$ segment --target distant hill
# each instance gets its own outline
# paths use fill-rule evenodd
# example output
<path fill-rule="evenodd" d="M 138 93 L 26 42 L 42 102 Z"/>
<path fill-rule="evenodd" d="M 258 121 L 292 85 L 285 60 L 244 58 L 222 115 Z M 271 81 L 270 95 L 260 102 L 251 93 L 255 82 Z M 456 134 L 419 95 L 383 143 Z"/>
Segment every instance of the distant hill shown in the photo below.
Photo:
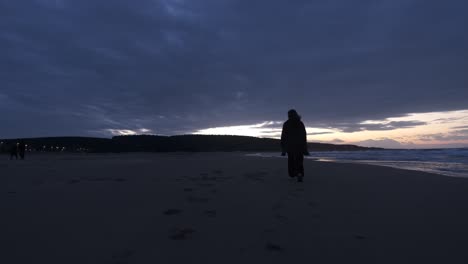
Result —
<path fill-rule="evenodd" d="M 58 152 L 92 152 L 96 153 L 117 152 L 162 152 L 183 151 L 187 152 L 240 151 L 281 151 L 279 139 L 261 138 L 243 136 L 211 135 L 189 135 L 167 136 L 145 135 L 137 135 L 133 136 L 116 136 L 110 139 L 106 138 L 78 137 L 56 137 L 34 138 L 23 139 L 31 151 Z M 308 143 L 309 151 L 345 151 L 366 150 L 377 149 L 375 148 L 368 148 L 351 145 L 339 145 L 319 143 Z M 4 153 L 11 146 L 20 140 L 17 139 L 6 139 L 1 141 L 1 149 Z"/>

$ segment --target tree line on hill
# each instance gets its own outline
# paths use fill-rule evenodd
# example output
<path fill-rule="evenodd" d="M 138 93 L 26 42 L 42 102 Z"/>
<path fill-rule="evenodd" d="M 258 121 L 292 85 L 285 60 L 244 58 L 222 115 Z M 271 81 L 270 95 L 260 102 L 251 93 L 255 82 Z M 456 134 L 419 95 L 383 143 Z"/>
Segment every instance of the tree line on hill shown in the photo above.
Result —
<path fill-rule="evenodd" d="M 245 136 L 213 135 L 187 135 L 169 136 L 147 135 L 133 135 L 129 136 L 116 136 L 110 139 L 106 138 L 78 137 L 55 137 L 33 138 L 22 139 L 26 142 L 28 151 L 41 152 L 84 152 L 88 153 L 149 152 L 211 152 L 250 151 L 281 151 L 279 139 L 249 137 Z M 339 145 L 320 143 L 308 143 L 309 151 L 344 151 L 371 150 L 377 148 L 367 148 L 354 145 Z M 0 151 L 4 152 L 8 152 L 8 147 L 16 143 L 20 139 L 5 139 L 0 142 Z"/>

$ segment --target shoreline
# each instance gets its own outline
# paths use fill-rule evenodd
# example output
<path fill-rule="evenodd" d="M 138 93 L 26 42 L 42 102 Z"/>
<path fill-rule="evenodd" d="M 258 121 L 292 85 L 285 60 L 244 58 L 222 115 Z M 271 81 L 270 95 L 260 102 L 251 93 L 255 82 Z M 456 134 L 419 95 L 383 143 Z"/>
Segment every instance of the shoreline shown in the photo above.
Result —
<path fill-rule="evenodd" d="M 468 166 L 462 163 L 452 162 L 422 161 L 400 160 L 370 160 L 362 159 L 363 160 L 356 159 L 339 159 L 331 157 L 315 157 L 312 155 L 308 157 L 305 155 L 304 160 L 312 160 L 322 162 L 347 163 L 356 164 L 361 164 L 384 167 L 428 173 L 451 177 L 464 178 L 468 178 Z M 288 158 L 286 157 L 282 157 L 274 152 L 269 153 L 265 152 L 260 152 L 262 153 L 247 154 L 247 156 L 271 158 Z M 462 168 L 458 170 L 453 167 L 459 167 Z"/>
<path fill-rule="evenodd" d="M 182 156 L 186 155 L 191 156 L 195 155 L 212 154 L 214 155 L 219 154 L 236 156 L 237 155 L 248 157 L 274 158 L 287 159 L 287 156 L 284 157 L 280 155 L 280 152 L 252 152 L 242 151 L 220 152 L 194 152 L 176 151 L 174 152 L 131 152 L 109 153 L 67 153 L 39 152 L 27 153 L 27 161 L 30 156 L 43 158 L 44 157 L 57 157 L 58 159 L 72 157 L 106 157 L 117 156 L 150 155 L 175 156 Z M 426 164 L 430 165 L 437 164 L 437 162 L 425 161 L 410 161 L 388 160 L 353 160 L 345 159 L 341 160 L 330 158 L 324 158 L 309 156 L 305 156 L 304 161 L 308 160 L 311 161 L 332 163 L 345 164 L 358 164 L 405 170 L 415 172 L 420 172 L 442 176 L 460 178 L 468 178 L 468 174 L 448 171 L 439 171 L 432 169 L 422 169 L 415 167 L 402 166 L 398 164 Z M 444 163 L 442 164 L 461 165 L 468 167 L 466 165 L 459 163 Z M 8 155 L 4 155 L 6 160 Z"/>

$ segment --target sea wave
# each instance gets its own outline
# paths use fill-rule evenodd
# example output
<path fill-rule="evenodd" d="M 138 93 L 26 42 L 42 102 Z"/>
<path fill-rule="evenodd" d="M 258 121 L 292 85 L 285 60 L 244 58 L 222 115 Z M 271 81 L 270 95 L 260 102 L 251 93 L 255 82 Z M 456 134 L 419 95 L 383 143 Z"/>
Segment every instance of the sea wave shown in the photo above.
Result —
<path fill-rule="evenodd" d="M 468 149 L 436 149 L 432 150 L 396 150 L 364 151 L 342 151 L 320 152 L 312 152 L 305 158 L 327 162 L 335 162 L 356 163 L 367 164 L 419 171 L 455 177 L 463 177 L 468 178 Z M 248 156 L 275 157 L 282 157 L 277 153 L 252 153 Z"/>

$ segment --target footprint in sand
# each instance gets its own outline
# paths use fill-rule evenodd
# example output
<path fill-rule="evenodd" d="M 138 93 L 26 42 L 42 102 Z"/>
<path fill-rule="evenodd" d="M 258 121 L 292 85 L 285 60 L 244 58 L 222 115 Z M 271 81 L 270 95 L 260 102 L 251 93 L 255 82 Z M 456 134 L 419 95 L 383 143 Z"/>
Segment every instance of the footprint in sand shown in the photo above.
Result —
<path fill-rule="evenodd" d="M 69 181 L 68 180 L 68 184 L 74 184 L 79 183 L 82 181 L 78 179 L 73 179 Z"/>
<path fill-rule="evenodd" d="M 262 234 L 266 234 L 265 235 L 274 233 L 276 230 L 274 228 L 270 227 L 271 228 L 267 228 L 263 229 Z"/>
<path fill-rule="evenodd" d="M 277 203 L 278 204 L 275 204 L 272 206 L 272 210 L 275 211 L 281 210 L 283 207 L 281 204 Z"/>
<path fill-rule="evenodd" d="M 35 180 L 32 182 L 33 186 L 37 186 L 41 185 L 45 183 L 45 181 L 38 179 L 40 180 Z"/>
<path fill-rule="evenodd" d="M 288 195 L 288 197 L 297 198 L 301 197 L 299 196 L 301 195 L 295 192 L 289 192 Z"/>
<path fill-rule="evenodd" d="M 200 178 L 198 177 L 187 177 L 188 180 L 192 182 L 196 182 L 200 180 Z"/>
<path fill-rule="evenodd" d="M 109 177 L 99 177 L 97 178 L 91 178 L 85 179 L 85 180 L 93 182 L 101 182 L 110 181 L 113 179 Z"/>
<path fill-rule="evenodd" d="M 193 203 L 206 203 L 210 201 L 210 198 L 195 196 L 188 196 L 187 199 L 188 202 Z"/>
<path fill-rule="evenodd" d="M 201 179 L 201 180 L 206 182 L 207 181 L 217 181 L 219 177 L 217 176 L 203 176 Z"/>
<path fill-rule="evenodd" d="M 118 252 L 112 255 L 112 263 L 115 264 L 123 264 L 128 263 L 129 259 L 133 256 L 134 256 L 135 252 L 131 250 L 125 249 L 125 250 Z"/>
<path fill-rule="evenodd" d="M 280 246 L 276 244 L 272 243 L 267 243 L 265 247 L 266 250 L 270 251 L 279 252 L 284 251 L 284 249 Z"/>
<path fill-rule="evenodd" d="M 203 187 L 211 187 L 215 186 L 215 184 L 211 183 L 199 183 L 198 186 Z"/>
<path fill-rule="evenodd" d="M 112 182 L 110 181 L 117 182 L 124 182 L 128 180 L 125 178 L 117 178 L 107 177 L 89 178 L 81 178 L 80 176 L 80 179 L 73 179 L 67 182 L 70 184 L 74 184 L 78 183 L 82 181 L 93 182 Z"/>
<path fill-rule="evenodd" d="M 168 216 L 180 214 L 181 212 L 181 210 L 177 209 L 169 209 L 165 211 L 164 210 L 164 215 L 168 215 Z"/>
<path fill-rule="evenodd" d="M 248 173 L 244 174 L 244 177 L 250 180 L 257 181 L 265 181 L 265 176 L 269 174 L 268 173 L 263 171 L 258 172 Z"/>
<path fill-rule="evenodd" d="M 204 215 L 209 216 L 207 217 L 212 217 L 212 218 L 217 216 L 217 211 L 215 210 L 206 210 L 205 212 L 204 210 Z"/>
<path fill-rule="evenodd" d="M 124 182 L 128 180 L 124 178 L 123 178 L 116 178 L 115 177 L 114 182 Z"/>
<path fill-rule="evenodd" d="M 283 222 L 287 222 L 288 218 L 287 217 L 280 214 L 275 214 L 274 217 L 280 221 Z"/>
<path fill-rule="evenodd" d="M 367 238 L 365 235 L 360 234 L 356 234 L 355 236 L 354 234 L 354 238 L 358 240 L 363 240 Z"/>
<path fill-rule="evenodd" d="M 173 228 L 170 233 L 171 233 L 169 237 L 170 238 L 174 240 L 185 240 L 190 239 L 195 230 L 191 228 Z"/>
<path fill-rule="evenodd" d="M 321 215 L 319 214 L 312 214 L 311 217 L 315 219 L 317 219 L 321 218 Z"/>
<path fill-rule="evenodd" d="M 199 173 L 200 177 L 189 177 L 188 179 L 193 182 L 202 182 L 217 181 L 218 177 L 216 176 L 211 176 L 207 173 Z"/>

